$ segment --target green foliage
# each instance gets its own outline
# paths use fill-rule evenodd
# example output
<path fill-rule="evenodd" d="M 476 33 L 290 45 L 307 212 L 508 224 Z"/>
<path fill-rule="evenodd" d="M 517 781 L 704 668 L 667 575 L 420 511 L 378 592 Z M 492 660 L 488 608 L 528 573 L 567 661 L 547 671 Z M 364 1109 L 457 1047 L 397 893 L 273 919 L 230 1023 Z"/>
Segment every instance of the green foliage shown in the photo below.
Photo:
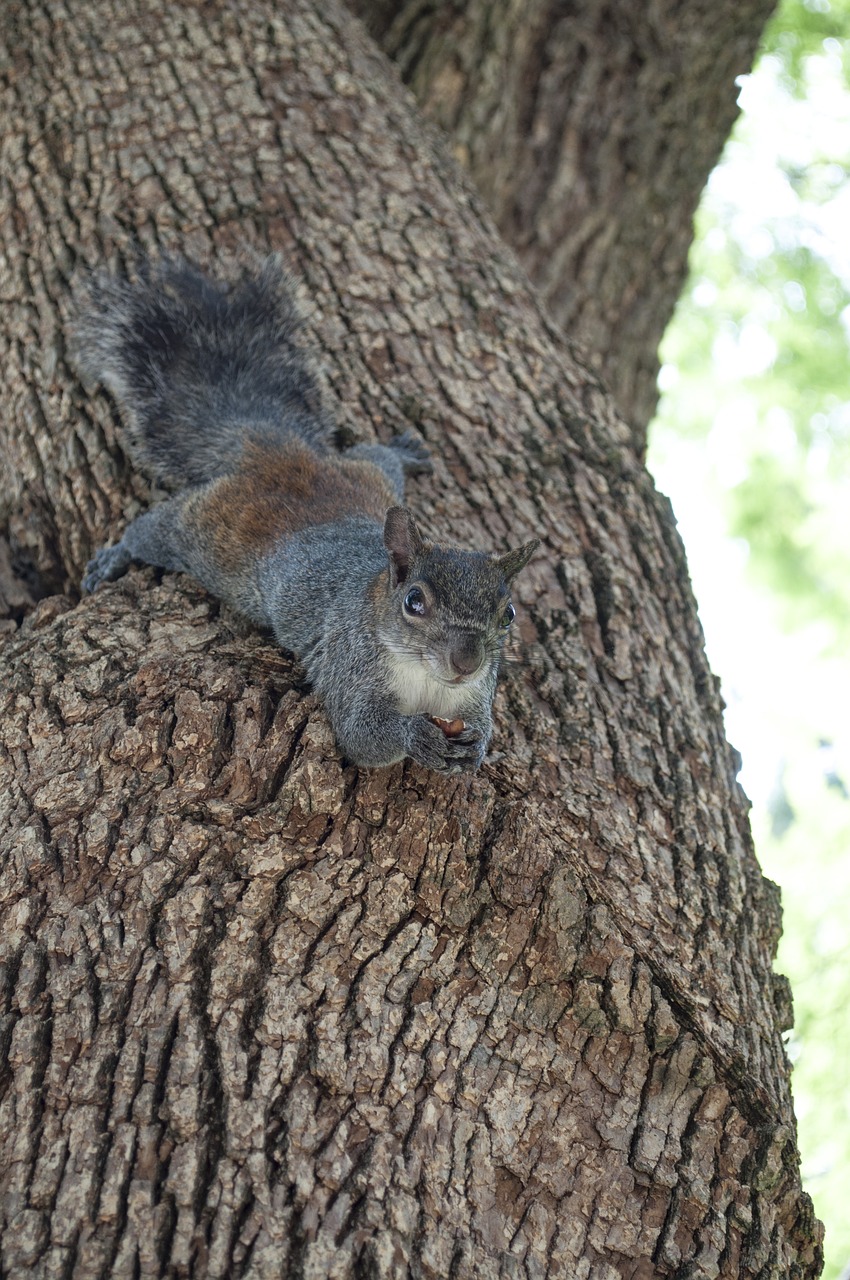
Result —
<path fill-rule="evenodd" d="M 828 627 L 834 647 L 850 648 L 850 562 L 844 489 L 850 468 L 850 256 L 830 235 L 837 225 L 850 225 L 850 96 L 842 88 L 838 97 L 848 122 L 841 153 L 820 154 L 824 144 L 816 144 L 818 116 L 803 102 L 796 109 L 807 114 L 805 124 L 782 130 L 793 104 L 779 83 L 796 65 L 793 58 L 781 67 L 773 55 L 761 63 L 765 100 L 758 113 L 743 118 L 709 187 L 698 217 L 689 284 L 662 347 L 664 396 L 654 430 L 661 447 L 666 433 L 704 439 L 715 462 L 713 478 L 726 510 L 730 534 L 747 541 L 751 579 L 780 593 L 788 628 L 814 622 Z M 804 79 L 827 76 L 832 101 L 839 92 L 836 56 L 807 53 L 800 67 Z M 795 0 L 794 9 L 821 25 L 835 13 L 812 13 Z M 811 30 L 802 31 L 797 52 L 811 44 Z M 782 33 L 791 29 L 784 7 L 778 20 Z M 799 150 L 802 144 L 816 156 L 804 163 Z"/>
<path fill-rule="evenodd" d="M 795 822 L 779 841 L 763 826 L 755 832 L 761 860 L 783 886 L 784 928 L 776 968 L 792 977 L 796 1024 L 787 1047 L 794 1065 L 792 1081 L 804 1182 L 826 1227 L 824 1280 L 835 1280 L 850 1257 L 850 1216 L 847 1212 L 847 1189 L 850 1184 L 850 1021 L 850 942 L 846 924 L 850 910 L 850 805 L 844 797 L 805 766 L 805 752 L 787 770 L 785 781 L 791 806 L 806 822 Z"/>
<path fill-rule="evenodd" d="M 789 1043 L 804 1181 L 826 1226 L 824 1280 L 837 1280 L 850 1260 L 850 950 L 850 667 L 850 162 L 850 0 L 783 0 L 765 35 L 761 62 L 742 93 L 744 111 L 699 210 L 689 282 L 662 346 L 661 405 L 650 435 L 650 463 L 680 511 L 712 659 L 720 666 L 733 741 L 744 750 L 744 785 L 753 792 L 756 845 L 763 868 L 782 885 L 785 920 L 777 967 L 789 975 L 795 995 L 796 1026 Z M 841 764 L 837 772 L 825 768 L 826 740 Z M 722 511 L 726 544 L 712 525 Z M 768 617 L 781 623 L 784 633 L 767 630 Z"/>
<path fill-rule="evenodd" d="M 843 42 L 850 30 L 850 3 L 846 0 L 783 0 L 765 31 L 762 42 L 762 53 L 775 54 L 781 62 L 785 86 L 789 92 L 800 98 L 804 95 L 806 60 L 820 53 L 826 41 Z M 846 83 L 850 84 L 850 61 L 845 43 L 843 63 Z"/>

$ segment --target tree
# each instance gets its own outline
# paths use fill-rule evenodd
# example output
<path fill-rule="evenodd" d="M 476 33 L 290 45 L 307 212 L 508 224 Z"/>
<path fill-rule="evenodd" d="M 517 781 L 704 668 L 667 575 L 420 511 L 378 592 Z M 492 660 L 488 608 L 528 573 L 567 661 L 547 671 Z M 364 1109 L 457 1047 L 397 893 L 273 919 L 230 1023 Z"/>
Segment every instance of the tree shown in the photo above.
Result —
<path fill-rule="evenodd" d="M 750 70 L 760 33 L 776 1 L 665 0 L 649 7 L 624 0 L 525 0 L 476 0 L 462 4 L 423 5 L 419 0 L 352 0 L 352 5 L 391 56 L 425 112 L 449 133 L 456 155 L 469 170 L 507 241 L 514 247 L 563 330 L 583 343 L 605 378 L 642 451 L 657 401 L 658 347 L 685 280 L 694 213 L 703 188 L 737 115 L 735 77 Z"/>
<path fill-rule="evenodd" d="M 787 989 L 770 971 L 781 920 L 775 888 L 760 877 L 671 512 L 636 460 L 629 431 L 585 364 L 553 327 L 481 204 L 421 122 L 383 59 L 341 7 L 304 0 L 215 8 L 88 1 L 74 10 L 21 6 L 8 16 L 2 175 L 4 487 L 11 541 L 52 589 L 5 642 L 0 697 L 3 886 L 2 1267 L 6 1275 L 121 1276 L 817 1276 L 821 1232 L 800 1185 L 782 1030 L 790 1021 Z M 326 720 L 289 659 L 185 579 L 143 570 L 80 602 L 75 587 L 88 552 L 149 497 L 125 458 L 107 397 L 87 395 L 66 366 L 63 330 L 75 271 L 133 255 L 136 244 L 175 247 L 221 267 L 236 252 L 281 247 L 302 275 L 310 331 L 323 360 L 328 400 L 348 438 L 415 424 L 439 457 L 412 500 L 425 528 L 487 548 L 540 535 L 544 548 L 521 579 L 519 633 L 498 701 L 497 750 L 478 776 L 442 779 L 410 765 L 360 774 L 337 758 Z"/>

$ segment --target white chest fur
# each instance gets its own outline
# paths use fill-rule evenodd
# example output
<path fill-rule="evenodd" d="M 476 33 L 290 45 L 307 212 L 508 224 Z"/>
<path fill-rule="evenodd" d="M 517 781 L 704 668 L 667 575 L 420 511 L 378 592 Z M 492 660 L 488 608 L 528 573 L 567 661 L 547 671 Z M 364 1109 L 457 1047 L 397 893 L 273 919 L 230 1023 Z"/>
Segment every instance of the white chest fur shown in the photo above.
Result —
<path fill-rule="evenodd" d="M 406 715 L 424 714 L 450 719 L 463 715 L 464 708 L 469 705 L 469 696 L 478 682 L 474 680 L 457 685 L 447 684 L 433 675 L 423 663 L 413 660 L 405 660 L 394 655 L 389 670 L 389 682 L 396 699 L 399 711 Z"/>

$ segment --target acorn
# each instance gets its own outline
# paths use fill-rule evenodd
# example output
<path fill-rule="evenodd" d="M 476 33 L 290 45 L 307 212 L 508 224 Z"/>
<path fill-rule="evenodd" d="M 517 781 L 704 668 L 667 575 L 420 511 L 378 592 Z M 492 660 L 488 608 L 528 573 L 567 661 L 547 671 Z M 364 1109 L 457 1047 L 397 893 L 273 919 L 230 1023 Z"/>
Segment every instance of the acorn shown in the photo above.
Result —
<path fill-rule="evenodd" d="M 465 722 L 458 718 L 450 720 L 434 716 L 430 719 L 441 729 L 446 737 L 450 738 L 457 737 L 466 727 Z"/>

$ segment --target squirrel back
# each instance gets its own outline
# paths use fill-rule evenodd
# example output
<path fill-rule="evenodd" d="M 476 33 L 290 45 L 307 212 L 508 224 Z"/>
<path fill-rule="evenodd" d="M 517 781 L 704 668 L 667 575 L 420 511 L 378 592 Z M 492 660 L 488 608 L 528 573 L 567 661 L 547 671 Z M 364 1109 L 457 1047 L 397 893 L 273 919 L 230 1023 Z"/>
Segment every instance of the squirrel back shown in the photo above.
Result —
<path fill-rule="evenodd" d="M 500 555 L 433 544 L 422 537 L 404 502 L 405 476 L 432 469 L 427 448 L 415 431 L 338 451 L 306 354 L 294 339 L 298 319 L 277 257 L 232 285 L 218 283 L 180 259 L 141 264 L 136 281 L 101 274 L 92 282 L 72 331 L 71 354 L 86 381 L 103 384 L 118 401 L 135 455 L 158 477 L 178 490 L 132 520 L 117 543 L 96 550 L 82 581 L 86 592 L 121 577 L 133 561 L 189 573 L 223 600 L 275 634 L 280 644 L 298 655 L 326 706 L 343 756 L 359 766 L 384 766 L 409 756 L 430 768 L 449 773 L 479 768 L 492 732 L 492 707 L 502 646 L 514 615 L 509 586 L 537 547 L 535 540 Z"/>
<path fill-rule="evenodd" d="M 71 335 L 71 358 L 85 383 L 105 385 L 122 409 L 131 449 L 138 461 L 158 480 L 177 487 L 195 485 L 231 473 L 239 462 L 246 435 L 274 447 L 298 438 L 320 454 L 330 449 L 334 426 L 322 405 L 320 391 L 304 350 L 296 341 L 299 318 L 280 259 L 273 254 L 252 274 L 245 273 L 231 285 L 212 279 L 181 258 L 142 259 L 136 281 L 102 272 L 89 279 Z"/>

